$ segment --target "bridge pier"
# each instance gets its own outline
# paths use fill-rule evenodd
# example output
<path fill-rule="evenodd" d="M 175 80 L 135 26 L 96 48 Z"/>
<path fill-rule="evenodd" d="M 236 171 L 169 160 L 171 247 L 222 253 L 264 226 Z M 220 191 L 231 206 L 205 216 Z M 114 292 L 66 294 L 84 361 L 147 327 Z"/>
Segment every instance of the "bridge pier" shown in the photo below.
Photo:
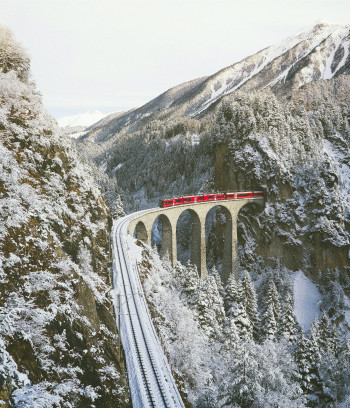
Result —
<path fill-rule="evenodd" d="M 197 266 L 197 270 L 200 277 L 204 279 L 207 275 L 206 260 L 206 252 L 205 229 L 205 217 L 199 217 L 198 214 L 193 211 L 190 211 L 192 219 L 192 236 L 191 259 L 191 263 Z"/>
<path fill-rule="evenodd" d="M 168 254 L 171 261 L 172 261 L 173 257 L 173 244 L 172 246 L 173 238 L 173 234 L 172 232 L 174 228 L 173 227 L 168 217 L 164 216 L 166 215 L 160 214 L 159 219 L 162 224 L 162 243 L 161 252 L 161 256 L 163 259 L 168 252 Z"/>
<path fill-rule="evenodd" d="M 149 244 L 150 236 L 146 228 L 145 224 L 141 221 L 137 223 L 136 228 L 136 238 L 148 244 Z"/>

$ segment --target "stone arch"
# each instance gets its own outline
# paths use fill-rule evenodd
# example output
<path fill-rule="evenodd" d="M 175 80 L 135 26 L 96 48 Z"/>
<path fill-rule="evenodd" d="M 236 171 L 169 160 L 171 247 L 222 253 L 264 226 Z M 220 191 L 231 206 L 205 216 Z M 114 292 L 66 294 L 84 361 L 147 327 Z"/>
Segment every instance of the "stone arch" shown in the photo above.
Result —
<path fill-rule="evenodd" d="M 234 270 L 232 249 L 233 245 L 233 217 L 231 212 L 226 205 L 217 203 L 219 205 L 214 206 L 207 212 L 205 220 L 206 231 L 208 226 L 207 222 L 210 216 L 215 210 L 215 214 L 219 208 L 225 216 L 225 222 L 223 225 L 223 230 L 221 231 L 223 239 L 222 246 L 223 244 L 222 253 L 222 270 L 221 272 L 223 281 L 226 282 L 228 277 Z M 220 228 L 217 222 L 215 226 L 216 229 Z M 210 242 L 206 239 L 207 242 L 206 245 Z"/>
<path fill-rule="evenodd" d="M 161 257 L 163 258 L 168 254 L 171 261 L 173 257 L 173 227 L 171 222 L 168 216 L 164 214 L 161 214 L 155 218 L 152 224 L 152 234 L 154 230 L 154 226 L 158 220 L 161 226 Z"/>
<path fill-rule="evenodd" d="M 135 236 L 136 234 L 136 238 L 146 243 L 150 242 L 149 241 L 149 238 L 145 224 L 141 221 L 139 221 L 136 225 L 134 233 Z"/>
<path fill-rule="evenodd" d="M 187 211 L 190 214 L 192 222 L 192 229 L 191 238 L 192 236 L 191 245 L 191 253 L 190 260 L 192 264 L 197 266 L 198 273 L 202 277 L 206 276 L 207 273 L 206 268 L 206 261 L 205 238 L 205 218 L 201 217 L 198 212 L 190 208 L 184 208 L 177 218 L 176 223 L 176 227 L 178 221 L 183 213 Z"/>

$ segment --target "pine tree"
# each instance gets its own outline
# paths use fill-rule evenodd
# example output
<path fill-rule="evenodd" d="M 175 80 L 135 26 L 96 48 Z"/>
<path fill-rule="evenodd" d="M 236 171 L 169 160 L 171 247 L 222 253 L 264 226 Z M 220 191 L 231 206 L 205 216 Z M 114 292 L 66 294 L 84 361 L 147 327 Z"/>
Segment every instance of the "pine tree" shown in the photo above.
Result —
<path fill-rule="evenodd" d="M 278 322 L 280 317 L 281 312 L 281 308 L 280 304 L 279 297 L 275 283 L 271 281 L 267 292 L 266 303 L 267 305 L 272 304 L 273 311 L 276 322 Z"/>
<path fill-rule="evenodd" d="M 281 315 L 279 324 L 279 328 L 278 335 L 286 339 L 290 343 L 295 344 L 300 336 L 301 334 L 301 328 L 296 320 L 293 307 L 293 302 L 291 296 L 287 296 L 287 298 L 284 305 L 284 309 Z"/>
<path fill-rule="evenodd" d="M 321 352 L 324 353 L 330 352 L 335 355 L 336 349 L 336 344 L 335 333 L 332 327 L 328 317 L 326 313 L 323 313 L 321 320 L 319 324 L 319 340 L 318 344 Z"/>
<path fill-rule="evenodd" d="M 279 298 L 276 287 L 273 281 L 270 281 L 265 301 L 264 309 L 262 317 L 262 329 L 261 329 L 264 340 L 265 339 L 273 340 L 278 330 L 278 325 L 281 313 L 280 308 Z"/>
<path fill-rule="evenodd" d="M 198 288 L 197 302 L 198 320 L 200 325 L 209 337 L 221 337 L 221 325 L 224 319 L 224 311 L 222 298 L 219 294 L 214 277 L 208 276 L 206 280 L 201 281 Z"/>
<path fill-rule="evenodd" d="M 315 340 L 306 338 L 303 335 L 298 342 L 295 354 L 295 358 L 298 368 L 297 376 L 301 387 L 309 402 L 309 407 L 316 407 L 318 404 L 319 398 L 322 391 L 322 385 L 319 370 L 319 365 L 320 357 Z"/>
<path fill-rule="evenodd" d="M 251 339 L 253 334 L 253 328 L 251 323 L 246 312 L 245 306 L 242 301 L 243 297 L 243 288 L 240 281 L 237 284 L 234 274 L 231 274 L 228 280 L 225 290 L 226 294 L 225 297 L 225 301 L 226 315 L 228 319 L 232 319 L 234 323 L 238 330 L 239 335 L 241 339 Z"/>
<path fill-rule="evenodd" d="M 237 344 L 241 342 L 238 330 L 233 319 L 226 317 L 224 321 L 223 327 L 223 331 L 224 347 L 225 351 L 229 351 L 233 349 Z"/>
<path fill-rule="evenodd" d="M 253 334 L 256 341 L 259 337 L 260 325 L 260 319 L 259 315 L 257 302 L 255 289 L 249 274 L 246 270 L 244 277 L 242 281 L 243 295 L 243 302 L 248 317 L 252 325 L 253 329 Z"/>
<path fill-rule="evenodd" d="M 237 282 L 234 274 L 232 273 L 229 277 L 227 281 L 227 283 L 225 287 L 225 300 L 224 298 L 225 308 L 226 314 L 229 315 L 231 307 L 237 303 L 238 303 L 242 300 L 239 297 Z"/>
<path fill-rule="evenodd" d="M 313 321 L 309 330 L 309 338 L 319 347 L 319 335 L 320 330 L 319 325 L 319 320 L 317 315 L 316 315 Z"/>
<path fill-rule="evenodd" d="M 263 314 L 263 318 L 262 333 L 264 339 L 272 340 L 274 339 L 277 332 L 277 323 L 276 321 L 272 303 L 270 303 Z"/>
<path fill-rule="evenodd" d="M 212 275 L 214 278 L 216 282 L 218 291 L 221 297 L 224 299 L 225 294 L 225 290 L 223 285 L 222 282 L 220 275 L 217 269 L 214 264 L 212 271 Z"/>
<path fill-rule="evenodd" d="M 183 280 L 182 285 L 182 292 L 188 304 L 191 305 L 195 306 L 197 300 L 199 283 L 200 283 L 196 266 L 189 263 L 187 267 L 184 272 Z"/>

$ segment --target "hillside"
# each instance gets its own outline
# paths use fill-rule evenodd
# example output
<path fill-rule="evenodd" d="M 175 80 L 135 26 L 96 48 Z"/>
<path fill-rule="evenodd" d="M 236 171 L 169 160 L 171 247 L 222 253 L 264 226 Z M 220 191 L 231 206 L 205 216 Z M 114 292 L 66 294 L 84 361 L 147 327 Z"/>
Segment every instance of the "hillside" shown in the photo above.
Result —
<path fill-rule="evenodd" d="M 249 92 L 269 88 L 276 94 L 286 97 L 290 97 L 292 91 L 299 88 L 308 83 L 323 79 L 331 79 L 350 72 L 350 55 L 349 51 L 350 37 L 350 25 L 340 26 L 321 23 L 306 29 L 293 37 L 288 38 L 278 44 L 266 48 L 212 75 L 185 83 L 173 88 L 141 107 L 111 121 L 105 129 L 101 128 L 90 133 L 85 137 L 96 142 L 102 142 L 115 137 L 124 127 L 130 133 L 153 120 L 168 120 L 179 116 L 187 118 L 191 117 L 195 118 L 204 113 L 224 96 L 238 90 Z"/>
<path fill-rule="evenodd" d="M 119 362 L 115 322 L 111 300 L 108 295 L 111 282 L 107 265 L 109 250 L 110 210 L 104 197 L 93 179 L 91 168 L 79 162 L 75 149 L 69 140 L 60 134 L 53 120 L 43 109 L 40 95 L 29 77 L 29 59 L 7 28 L 0 27 L 0 95 L 0 307 L 0 406 L 5 407 L 105 407 L 130 406 L 123 370 Z M 7 54 L 6 65 L 2 57 Z"/>

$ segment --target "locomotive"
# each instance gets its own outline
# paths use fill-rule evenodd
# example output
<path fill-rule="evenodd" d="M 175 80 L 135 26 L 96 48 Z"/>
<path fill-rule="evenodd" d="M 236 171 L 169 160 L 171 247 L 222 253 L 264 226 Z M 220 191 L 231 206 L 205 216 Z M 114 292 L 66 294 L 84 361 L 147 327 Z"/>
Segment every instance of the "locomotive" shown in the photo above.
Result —
<path fill-rule="evenodd" d="M 204 195 L 187 196 L 169 199 L 161 200 L 159 202 L 159 206 L 163 208 L 168 207 L 189 204 L 195 204 L 197 203 L 208 202 L 226 200 L 235 200 L 249 198 L 263 198 L 265 194 L 261 191 L 254 191 L 250 192 L 234 192 L 220 193 L 202 194 Z"/>

